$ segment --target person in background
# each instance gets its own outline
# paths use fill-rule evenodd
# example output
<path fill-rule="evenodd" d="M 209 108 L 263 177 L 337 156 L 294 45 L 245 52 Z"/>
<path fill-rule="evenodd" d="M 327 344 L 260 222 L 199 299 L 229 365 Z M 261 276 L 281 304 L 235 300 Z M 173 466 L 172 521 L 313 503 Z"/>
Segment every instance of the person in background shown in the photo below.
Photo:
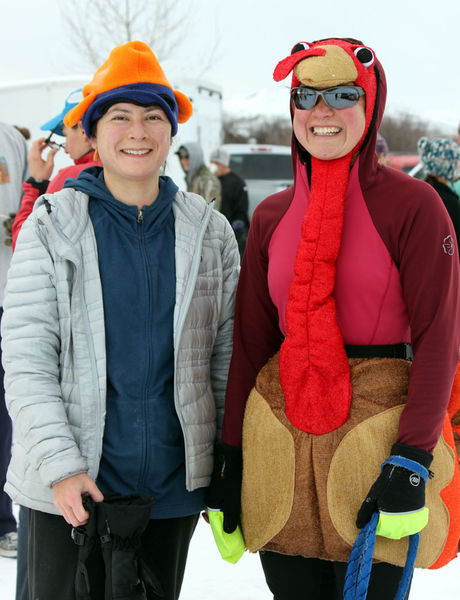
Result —
<path fill-rule="evenodd" d="M 186 176 L 187 191 L 203 196 L 202 197 L 208 202 L 214 201 L 213 206 L 216 210 L 220 210 L 221 204 L 221 186 L 218 179 L 204 163 L 203 152 L 201 146 L 195 142 L 188 142 L 181 145 L 176 153 L 179 158 L 182 168 Z"/>
<path fill-rule="evenodd" d="M 30 130 L 26 127 L 16 125 L 13 125 L 23 136 L 27 141 L 31 138 Z"/>
<path fill-rule="evenodd" d="M 211 153 L 210 158 L 210 163 L 216 166 L 215 174 L 220 180 L 222 196 L 220 212 L 228 219 L 235 233 L 238 243 L 241 257 L 243 254 L 249 228 L 248 207 L 248 192 L 246 182 L 229 168 L 230 157 L 227 151 L 222 148 L 218 148 Z"/>
<path fill-rule="evenodd" d="M 378 158 L 379 163 L 388 166 L 389 162 L 389 158 L 388 156 L 389 152 L 389 148 L 387 143 L 384 137 L 378 132 L 377 135 L 376 147 L 376 151 Z"/>
<path fill-rule="evenodd" d="M 12 126 L 0 121 L 0 206 L 2 221 L 10 220 L 10 215 L 18 210 L 21 201 L 23 181 L 28 177 L 27 156 L 27 148 L 25 138 Z M 4 374 L 3 368 L 0 361 L 0 556 L 15 558 L 17 554 L 17 524 L 13 513 L 11 500 L 4 488 L 8 464 L 11 456 L 12 432 L 11 421 L 5 403 L 4 384 L 3 380 Z M 0 234 L 0 323 L 2 319 L 4 292 L 7 274 L 11 259 L 12 253 L 7 232 L 2 227 Z"/>
<path fill-rule="evenodd" d="M 233 313 L 240 257 L 231 224 L 199 195 L 181 192 L 171 178 L 159 175 L 179 126 L 193 114 L 189 97 L 172 88 L 150 47 L 137 40 L 116 47 L 83 90 L 83 100 L 63 117 L 68 129 L 80 122 L 102 165 L 83 170 L 76 179 L 68 179 L 61 191 L 41 196 L 18 236 L 7 285 L 3 343 L 7 404 L 14 424 L 15 438 L 6 491 L 18 502 L 29 508 L 29 590 L 31 598 L 75 600 L 76 589 L 85 596 L 103 597 L 123 597 L 178 600 L 189 546 L 211 477 L 216 430 L 222 420 L 225 387 L 232 346 Z"/>
<path fill-rule="evenodd" d="M 460 197 L 460 172 L 458 172 L 456 176 L 456 179 L 450 184 L 455 193 Z M 456 140 L 458 145 L 460 146 L 460 125 L 458 126 L 457 135 L 458 133 L 457 138 Z"/>
<path fill-rule="evenodd" d="M 65 126 L 63 122 L 64 116 L 75 106 L 79 103 L 82 97 L 81 88 L 70 93 L 66 99 L 62 111 L 40 127 L 41 130 L 50 131 L 48 138 L 40 138 L 32 142 L 28 158 L 30 176 L 23 186 L 23 197 L 20 209 L 15 217 L 12 229 L 12 237 L 13 251 L 21 226 L 32 211 L 35 202 L 40 195 L 46 192 L 52 193 L 61 190 L 67 178 L 77 176 L 79 172 L 88 167 L 98 164 L 94 159 L 94 152 L 88 139 L 80 123 L 72 127 Z M 54 157 L 61 147 L 64 147 L 66 152 L 74 162 L 74 165 L 62 168 L 50 182 L 50 180 L 54 167 Z M 65 136 L 65 146 L 53 138 L 54 135 Z M 42 156 L 43 152 L 48 149 L 48 153 L 45 160 Z"/>
<path fill-rule="evenodd" d="M 292 121 L 293 186 L 260 202 L 253 214 L 239 280 L 236 302 L 233 352 L 227 386 L 222 443 L 217 449 L 216 468 L 208 496 L 208 508 L 222 510 L 226 533 L 234 532 L 240 520 L 247 548 L 259 552 L 267 583 L 275 600 L 335 600 L 343 597 L 346 566 L 358 529 L 378 523 L 376 546 L 387 548 L 370 572 L 367 600 L 388 600 L 395 597 L 408 549 L 392 539 L 408 537 L 426 527 L 430 552 L 438 535 L 444 565 L 456 556 L 460 533 L 458 480 L 451 480 L 451 502 L 431 504 L 429 519 L 425 499 L 425 487 L 436 444 L 444 451 L 450 472 L 459 475 L 449 410 L 460 341 L 460 277 L 454 228 L 436 192 L 423 182 L 378 163 L 376 151 L 377 130 L 383 118 L 386 96 L 386 75 L 373 49 L 352 38 L 331 38 L 313 42 L 298 42 L 273 71 L 276 82 L 292 77 L 288 105 Z M 434 511 L 440 506 L 450 514 L 440 527 Z M 442 559 L 437 550 L 425 566 Z M 431 485 L 445 485 L 436 472 Z"/>
<path fill-rule="evenodd" d="M 425 176 L 424 180 L 432 186 L 440 196 L 453 223 L 457 239 L 460 240 L 460 204 L 459 197 L 450 186 L 458 177 L 460 169 L 460 146 L 453 140 L 442 138 L 436 138 L 430 139 L 426 137 L 419 138 L 417 147 L 421 162 L 424 168 Z"/>

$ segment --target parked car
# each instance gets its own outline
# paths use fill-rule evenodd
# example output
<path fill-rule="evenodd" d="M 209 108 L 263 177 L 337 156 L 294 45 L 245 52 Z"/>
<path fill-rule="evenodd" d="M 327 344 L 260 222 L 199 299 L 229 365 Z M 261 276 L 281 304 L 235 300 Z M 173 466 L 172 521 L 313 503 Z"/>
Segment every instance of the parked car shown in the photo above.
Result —
<path fill-rule="evenodd" d="M 293 184 L 293 176 L 291 162 L 291 147 L 279 145 L 245 144 L 224 144 L 222 147 L 230 154 L 230 168 L 247 182 L 249 202 L 249 218 L 251 218 L 255 208 L 263 199 L 272 194 L 288 187 Z"/>
<path fill-rule="evenodd" d="M 403 153 L 389 153 L 388 156 L 388 166 L 392 167 L 407 173 L 416 165 L 420 162 L 419 154 Z"/>
<path fill-rule="evenodd" d="M 424 179 L 425 177 L 425 171 L 423 165 L 419 161 L 416 165 L 411 168 L 408 172 L 409 175 L 418 179 Z"/>

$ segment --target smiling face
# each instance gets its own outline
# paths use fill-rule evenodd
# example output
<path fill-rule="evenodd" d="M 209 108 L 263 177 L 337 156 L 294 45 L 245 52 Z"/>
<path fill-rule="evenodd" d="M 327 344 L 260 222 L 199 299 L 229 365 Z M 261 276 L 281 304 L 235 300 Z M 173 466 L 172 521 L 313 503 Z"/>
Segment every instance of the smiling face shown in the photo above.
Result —
<path fill-rule="evenodd" d="M 104 169 L 104 178 L 109 188 L 118 184 L 124 184 L 130 181 L 149 184 L 158 181 L 159 171 L 167 157 L 171 143 L 171 124 L 164 111 L 159 106 L 149 106 L 145 107 L 125 102 L 121 102 L 111 106 L 103 116 L 98 120 L 95 135 L 92 139 L 93 148 L 97 150 Z"/>
<path fill-rule="evenodd" d="M 356 105 L 342 109 L 331 109 L 320 96 L 316 105 L 310 110 L 294 109 L 293 128 L 295 136 L 304 149 L 308 151 L 311 155 L 321 160 L 333 160 L 347 155 L 357 144 L 361 138 L 365 129 L 366 118 L 365 113 L 365 97 L 361 97 Z"/>

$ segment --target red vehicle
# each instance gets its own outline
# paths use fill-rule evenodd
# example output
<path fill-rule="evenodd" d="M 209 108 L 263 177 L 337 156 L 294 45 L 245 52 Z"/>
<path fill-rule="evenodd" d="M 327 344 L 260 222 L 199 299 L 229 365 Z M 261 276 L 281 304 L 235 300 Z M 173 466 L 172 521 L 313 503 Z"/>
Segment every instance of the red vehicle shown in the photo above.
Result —
<path fill-rule="evenodd" d="M 388 155 L 388 166 L 401 170 L 407 173 L 416 165 L 421 161 L 418 154 L 391 153 L 390 153 Z"/>

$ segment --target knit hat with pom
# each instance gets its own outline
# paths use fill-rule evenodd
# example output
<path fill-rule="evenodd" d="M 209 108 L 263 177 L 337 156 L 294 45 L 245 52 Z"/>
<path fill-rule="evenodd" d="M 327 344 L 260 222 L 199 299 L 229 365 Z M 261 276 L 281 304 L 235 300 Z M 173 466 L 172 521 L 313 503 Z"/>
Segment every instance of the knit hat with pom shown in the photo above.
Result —
<path fill-rule="evenodd" d="M 95 73 L 92 80 L 83 87 L 83 100 L 65 115 L 64 124 L 70 127 L 81 121 L 87 137 L 91 137 L 92 126 L 107 110 L 110 106 L 118 102 L 129 102 L 143 106 L 156 105 L 161 107 L 164 111 L 171 123 L 173 137 L 177 132 L 177 123 L 183 123 L 189 119 L 193 112 L 192 105 L 188 97 L 180 91 L 174 90 L 168 81 L 155 55 L 147 44 L 139 41 L 131 41 L 114 48 L 105 62 Z"/>

